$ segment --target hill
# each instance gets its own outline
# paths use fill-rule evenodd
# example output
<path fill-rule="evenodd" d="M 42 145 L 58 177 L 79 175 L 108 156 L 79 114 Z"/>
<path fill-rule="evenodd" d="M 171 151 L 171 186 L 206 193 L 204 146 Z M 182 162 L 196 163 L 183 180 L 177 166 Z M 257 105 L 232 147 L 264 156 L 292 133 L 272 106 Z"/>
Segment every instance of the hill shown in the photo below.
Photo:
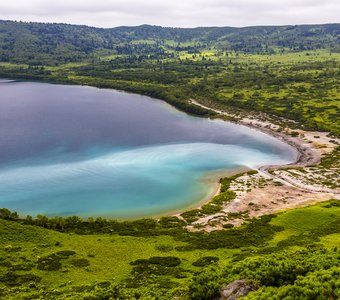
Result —
<path fill-rule="evenodd" d="M 335 51 L 339 51 L 340 37 L 340 24 L 281 26 L 260 26 L 240 28 L 228 27 L 171 28 L 167 28 L 158 26 L 144 25 L 133 27 L 119 27 L 107 29 L 76 25 L 32 23 L 9 21 L 0 21 L 0 62 L 25 63 L 35 65 L 52 65 L 62 63 L 81 61 L 105 54 L 119 54 L 162 53 L 167 50 L 188 50 L 194 53 L 202 49 L 213 46 L 224 51 L 240 51 L 246 53 L 273 53 L 283 49 L 291 51 L 313 50 L 323 48 L 329 48 Z"/>
<path fill-rule="evenodd" d="M 274 121 L 285 127 L 298 128 L 319 131 L 330 131 L 332 135 L 339 136 L 339 90 L 340 74 L 339 70 L 340 58 L 340 24 L 285 26 L 262 26 L 239 28 L 226 27 L 196 28 L 165 28 L 157 26 L 144 25 L 135 27 L 120 27 L 108 29 L 62 24 L 49 24 L 0 21 L 0 77 L 18 79 L 32 79 L 64 83 L 81 84 L 118 89 L 146 95 L 165 100 L 178 108 L 192 114 L 211 116 L 211 112 L 190 104 L 189 98 L 195 99 L 206 106 L 238 113 L 261 112 L 274 117 Z"/>

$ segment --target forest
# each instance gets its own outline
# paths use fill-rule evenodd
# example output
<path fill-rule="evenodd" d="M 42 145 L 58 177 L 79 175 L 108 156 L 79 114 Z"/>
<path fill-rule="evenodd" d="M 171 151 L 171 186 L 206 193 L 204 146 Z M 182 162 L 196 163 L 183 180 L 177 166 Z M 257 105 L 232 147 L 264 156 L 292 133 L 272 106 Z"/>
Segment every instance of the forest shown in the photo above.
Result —
<path fill-rule="evenodd" d="M 283 26 L 260 26 L 240 28 L 226 27 L 176 28 L 167 28 L 156 26 L 145 25 L 133 27 L 119 27 L 108 29 L 62 24 L 48 24 L 5 21 L 0 21 L 0 62 L 24 63 L 35 65 L 53 65 L 62 63 L 83 61 L 85 59 L 92 59 L 107 54 L 117 54 L 136 55 L 145 54 L 162 55 L 166 51 L 187 51 L 191 53 L 197 53 L 207 47 L 213 46 L 222 51 L 234 51 L 248 53 L 275 53 L 281 49 L 285 49 L 297 51 L 312 50 L 324 48 L 331 48 L 335 53 L 340 51 L 339 44 L 340 24 L 315 25 Z"/>
<path fill-rule="evenodd" d="M 210 107 L 226 109 L 237 113 L 261 112 L 277 117 L 294 128 L 303 128 L 309 130 L 330 131 L 334 136 L 339 136 L 340 64 L 340 24 L 293 26 L 274 26 L 235 28 L 196 28 L 192 29 L 166 28 L 146 25 L 135 27 L 122 27 L 106 29 L 60 24 L 47 24 L 0 21 L 0 77 L 6 78 L 25 79 L 88 85 L 104 88 L 113 88 L 150 96 L 165 100 L 180 109 L 193 114 L 213 117 L 214 113 L 190 104 L 190 99 L 196 99 Z"/>

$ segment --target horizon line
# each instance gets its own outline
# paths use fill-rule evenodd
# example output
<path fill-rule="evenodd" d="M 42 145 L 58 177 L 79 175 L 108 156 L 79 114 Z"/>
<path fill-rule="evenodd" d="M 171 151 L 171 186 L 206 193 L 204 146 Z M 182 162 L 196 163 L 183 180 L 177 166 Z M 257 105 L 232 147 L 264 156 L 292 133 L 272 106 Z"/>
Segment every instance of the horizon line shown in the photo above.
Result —
<path fill-rule="evenodd" d="M 312 23 L 290 24 L 283 24 L 277 25 L 273 24 L 259 25 L 233 26 L 227 25 L 220 26 L 218 25 L 206 25 L 189 27 L 171 26 L 160 25 L 150 24 L 146 23 L 137 25 L 121 25 L 110 27 L 103 27 L 85 24 L 74 23 L 54 22 L 30 21 L 15 20 L 7 19 L 0 19 L 0 22 L 10 22 L 19 23 L 32 24 L 59 25 L 82 26 L 93 28 L 102 29 L 113 29 L 117 28 L 126 27 L 135 28 L 145 26 L 165 28 L 182 29 L 187 29 L 210 28 L 232 28 L 239 29 L 255 27 L 271 27 L 304 26 L 340 25 L 340 23 L 335 22 L 327 23 Z"/>

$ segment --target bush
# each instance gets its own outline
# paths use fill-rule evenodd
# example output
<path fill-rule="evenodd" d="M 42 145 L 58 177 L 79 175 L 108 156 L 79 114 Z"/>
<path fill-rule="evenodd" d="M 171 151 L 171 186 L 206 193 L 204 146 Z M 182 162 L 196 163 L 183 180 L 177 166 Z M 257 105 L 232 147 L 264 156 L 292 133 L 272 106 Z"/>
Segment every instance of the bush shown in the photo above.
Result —
<path fill-rule="evenodd" d="M 36 275 L 32 274 L 18 274 L 10 272 L 0 277 L 0 282 L 2 282 L 8 286 L 19 286 L 25 284 L 23 283 L 36 282 L 40 282 L 42 278 Z"/>
<path fill-rule="evenodd" d="M 178 257 L 168 256 L 166 257 L 152 257 L 149 259 L 140 259 L 130 263 L 131 265 L 150 264 L 156 264 L 168 267 L 173 267 L 178 266 L 181 262 L 181 261 Z"/>
<path fill-rule="evenodd" d="M 39 258 L 38 261 L 37 269 L 47 271 L 55 271 L 60 270 L 62 266 L 60 262 L 60 258 L 61 259 L 58 255 L 54 254 L 53 254 L 46 257 Z"/>
<path fill-rule="evenodd" d="M 56 255 L 63 257 L 68 257 L 76 254 L 76 252 L 72 250 L 64 250 L 56 252 Z"/>
<path fill-rule="evenodd" d="M 223 224 L 223 228 L 228 229 L 235 227 L 234 226 L 233 224 L 226 223 L 228 224 Z"/>
<path fill-rule="evenodd" d="M 192 209 L 194 210 L 187 211 L 181 214 L 181 215 L 187 222 L 191 223 L 199 219 L 200 214 L 200 210 L 198 209 Z"/>
<path fill-rule="evenodd" d="M 81 268 L 86 267 L 90 265 L 89 261 L 87 259 L 81 258 L 83 259 L 75 259 L 71 261 L 71 264 L 76 267 Z"/>
<path fill-rule="evenodd" d="M 321 248 L 316 250 L 310 249 L 305 249 L 297 251 L 281 251 L 267 255 L 255 256 L 246 258 L 241 261 L 235 261 L 231 263 L 222 270 L 209 268 L 196 275 L 190 285 L 190 291 L 193 295 L 192 299 L 213 299 L 217 294 L 219 289 L 223 284 L 227 284 L 239 279 L 246 279 L 261 287 L 257 292 L 253 292 L 248 295 L 246 299 L 337 299 L 339 294 L 340 267 L 339 266 L 340 253 L 335 250 L 326 250 Z"/>
<path fill-rule="evenodd" d="M 251 170 L 246 173 L 248 175 L 254 175 L 258 173 L 258 171 L 256 170 Z"/>
<path fill-rule="evenodd" d="M 160 245 L 156 245 L 156 247 L 155 248 L 160 251 L 163 252 L 169 252 L 173 250 L 173 246 L 172 245 L 168 245 L 162 244 Z"/>
<path fill-rule="evenodd" d="M 237 194 L 233 191 L 228 190 L 222 193 L 221 193 L 213 198 L 212 201 L 213 204 L 220 205 L 227 203 L 235 199 L 236 195 Z"/>
<path fill-rule="evenodd" d="M 191 299 L 196 300 L 206 300 L 217 299 L 218 293 L 219 295 L 219 290 L 223 283 L 221 271 L 218 269 L 213 268 L 209 268 L 204 272 L 197 273 L 194 277 L 192 281 L 189 286 L 189 292 Z"/>
<path fill-rule="evenodd" d="M 200 258 L 198 260 L 192 263 L 193 266 L 202 267 L 204 267 L 210 265 L 219 261 L 219 258 L 217 257 L 211 256 L 208 256 Z"/>

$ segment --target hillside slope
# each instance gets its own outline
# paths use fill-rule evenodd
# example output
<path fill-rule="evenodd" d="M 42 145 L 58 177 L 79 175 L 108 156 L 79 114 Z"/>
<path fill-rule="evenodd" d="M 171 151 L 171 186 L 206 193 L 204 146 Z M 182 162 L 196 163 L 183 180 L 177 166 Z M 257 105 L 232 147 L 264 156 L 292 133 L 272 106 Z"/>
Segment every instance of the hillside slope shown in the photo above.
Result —
<path fill-rule="evenodd" d="M 310 50 L 324 48 L 331 48 L 335 51 L 339 51 L 340 37 L 340 24 L 285 26 L 260 26 L 240 28 L 224 27 L 176 28 L 168 28 L 157 26 L 144 25 L 133 27 L 119 27 L 107 29 L 76 25 L 58 24 L 31 23 L 8 21 L 0 21 L 0 62 L 25 63 L 40 65 L 53 65 L 57 63 L 76 62 L 92 58 L 98 55 L 117 53 L 124 54 L 138 53 L 138 44 L 148 44 L 151 52 L 163 51 L 167 49 L 196 51 L 212 45 L 224 50 L 252 53 L 275 52 L 278 48 L 290 50 Z M 141 52 L 145 52 L 144 47 Z"/>
<path fill-rule="evenodd" d="M 249 299 L 336 299 L 340 296 L 339 291 L 340 270 L 339 260 L 340 237 L 339 233 L 340 219 L 340 207 L 336 200 L 308 207 L 289 211 L 252 220 L 239 228 L 234 228 L 208 233 L 190 233 L 180 228 L 180 221 L 175 218 L 163 218 L 157 223 L 153 220 L 144 220 L 120 223 L 98 219 L 81 222 L 74 217 L 48 219 L 42 216 L 38 218 L 37 226 L 27 225 L 33 220 L 17 221 L 0 219 L 0 299 L 173 299 L 176 295 L 180 299 L 217 299 L 220 287 L 237 279 L 247 279 L 255 290 L 248 295 Z M 58 224 L 64 227 L 56 226 L 54 231 L 42 227 Z"/>

